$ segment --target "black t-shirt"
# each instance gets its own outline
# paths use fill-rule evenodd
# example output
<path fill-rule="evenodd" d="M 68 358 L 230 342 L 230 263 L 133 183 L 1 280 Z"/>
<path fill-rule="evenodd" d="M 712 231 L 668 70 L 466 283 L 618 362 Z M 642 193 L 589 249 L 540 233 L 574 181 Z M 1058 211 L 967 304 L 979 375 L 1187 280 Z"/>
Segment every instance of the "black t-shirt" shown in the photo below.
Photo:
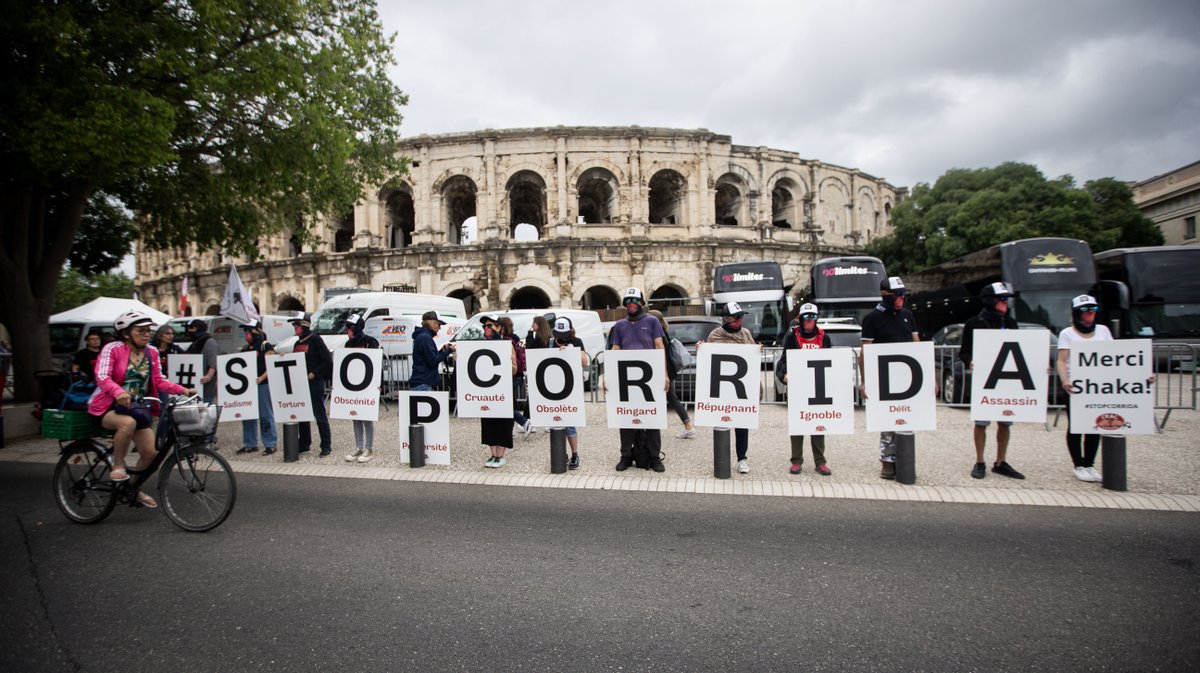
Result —
<path fill-rule="evenodd" d="M 917 330 L 914 317 L 910 309 L 904 308 L 897 312 L 887 311 L 882 311 L 877 308 L 869 314 L 863 320 L 861 337 L 864 342 L 869 341 L 875 343 L 900 343 L 913 341 L 913 335 Z"/>
<path fill-rule="evenodd" d="M 959 357 L 962 362 L 969 365 L 973 358 L 973 332 L 977 329 L 1019 329 L 1017 321 L 1007 314 L 1001 317 L 997 314 L 989 315 L 982 313 L 968 319 L 963 327 Z"/>
<path fill-rule="evenodd" d="M 80 371 L 86 374 L 88 380 L 93 380 L 95 376 L 95 364 L 100 352 L 91 350 L 84 348 L 74 354 L 72 364 L 78 366 Z"/>

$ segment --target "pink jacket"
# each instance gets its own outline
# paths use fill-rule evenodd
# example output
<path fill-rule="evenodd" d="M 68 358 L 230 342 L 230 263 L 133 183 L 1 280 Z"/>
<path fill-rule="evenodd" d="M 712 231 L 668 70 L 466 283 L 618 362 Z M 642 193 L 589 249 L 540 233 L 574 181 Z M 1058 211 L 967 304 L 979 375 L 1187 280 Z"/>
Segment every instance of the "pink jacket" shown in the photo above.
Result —
<path fill-rule="evenodd" d="M 117 397 L 124 392 L 122 386 L 130 358 L 130 349 L 123 341 L 115 341 L 108 344 L 102 349 L 95 366 L 96 389 L 89 401 L 88 412 L 95 416 L 101 416 L 112 408 Z M 149 395 L 157 395 L 158 390 L 179 395 L 188 389 L 169 381 L 162 375 L 157 349 L 148 347 L 143 350 L 150 363 Z"/>

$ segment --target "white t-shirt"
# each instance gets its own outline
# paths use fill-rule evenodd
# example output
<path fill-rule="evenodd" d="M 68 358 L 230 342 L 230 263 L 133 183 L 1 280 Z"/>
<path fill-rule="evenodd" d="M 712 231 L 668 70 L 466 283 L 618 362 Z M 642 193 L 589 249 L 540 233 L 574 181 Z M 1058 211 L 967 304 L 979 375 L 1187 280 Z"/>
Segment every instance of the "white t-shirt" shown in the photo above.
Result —
<path fill-rule="evenodd" d="M 1105 325 L 1096 325 L 1091 337 L 1087 338 L 1081 336 L 1074 326 L 1070 326 L 1063 329 L 1059 334 L 1057 345 L 1059 351 L 1070 351 L 1072 343 L 1077 342 L 1098 340 L 1101 341 L 1113 340 L 1110 330 Z M 1068 356 L 1067 363 L 1067 367 L 1068 379 L 1070 379 L 1070 359 Z"/>

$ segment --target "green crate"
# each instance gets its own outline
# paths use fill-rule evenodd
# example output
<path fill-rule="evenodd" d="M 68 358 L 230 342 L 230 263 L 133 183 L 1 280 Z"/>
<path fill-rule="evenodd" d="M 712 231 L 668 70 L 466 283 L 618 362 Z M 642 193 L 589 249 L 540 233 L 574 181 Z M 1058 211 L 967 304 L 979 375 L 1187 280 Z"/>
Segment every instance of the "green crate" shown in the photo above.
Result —
<path fill-rule="evenodd" d="M 94 417 L 85 411 L 67 411 L 49 410 L 43 412 L 41 431 L 43 437 L 65 440 L 89 438 L 98 435 L 99 427 Z"/>

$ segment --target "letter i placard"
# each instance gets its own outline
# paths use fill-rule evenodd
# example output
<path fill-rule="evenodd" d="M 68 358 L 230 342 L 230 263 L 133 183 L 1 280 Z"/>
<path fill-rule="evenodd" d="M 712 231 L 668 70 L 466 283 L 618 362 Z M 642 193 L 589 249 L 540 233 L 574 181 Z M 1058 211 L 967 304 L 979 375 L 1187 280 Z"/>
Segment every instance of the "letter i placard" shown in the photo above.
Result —
<path fill-rule="evenodd" d="M 854 387 L 856 361 L 853 349 L 840 347 L 827 349 L 798 349 L 786 351 L 788 380 L 788 426 L 790 435 L 854 434 Z"/>
<path fill-rule="evenodd" d="M 379 349 L 340 348 L 333 351 L 333 381 L 329 414 L 330 418 L 366 421 L 374 421 L 378 420 L 383 351 Z"/>

